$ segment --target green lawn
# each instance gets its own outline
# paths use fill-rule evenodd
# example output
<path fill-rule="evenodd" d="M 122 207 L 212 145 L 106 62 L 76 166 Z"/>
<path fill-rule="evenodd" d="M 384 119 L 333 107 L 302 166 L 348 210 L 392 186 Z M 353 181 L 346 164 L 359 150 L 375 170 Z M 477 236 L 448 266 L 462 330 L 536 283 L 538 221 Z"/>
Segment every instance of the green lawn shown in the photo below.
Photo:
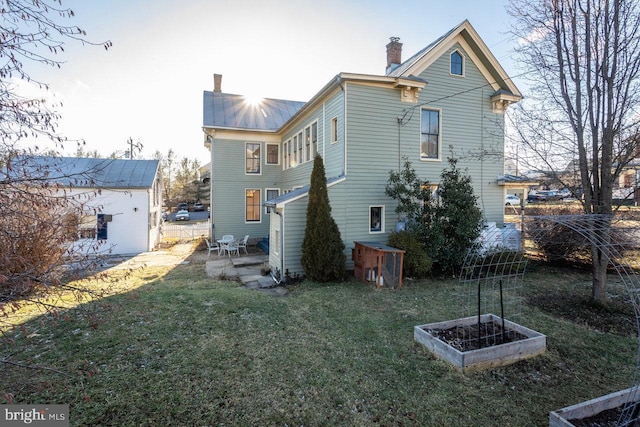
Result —
<path fill-rule="evenodd" d="M 596 330 L 593 321 L 565 318 L 556 305 L 548 309 L 544 305 L 554 300 L 579 301 L 589 294 L 589 276 L 575 271 L 533 268 L 526 274 L 525 300 L 538 302 L 523 305 L 523 325 L 548 336 L 548 349 L 545 354 L 507 367 L 465 375 L 434 357 L 412 339 L 414 325 L 459 318 L 455 280 L 407 281 L 401 290 L 378 290 L 354 281 L 328 285 L 305 282 L 292 287 L 288 296 L 279 298 L 241 288 L 237 282 L 213 280 L 205 276 L 203 257 L 194 257 L 191 263 L 168 270 L 150 268 L 138 273 L 146 283 L 132 291 L 85 304 L 56 318 L 42 317 L 29 321 L 25 332 L 19 328 L 5 333 L 0 355 L 7 362 L 55 369 L 40 370 L 3 363 L 0 367 L 0 404 L 12 396 L 14 403 L 71 404 L 71 425 L 150 426 L 517 426 L 548 425 L 548 412 L 630 386 L 639 343 L 632 326 L 613 333 Z M 623 325 L 633 321 L 628 311 L 610 313 L 621 318 Z M 615 283 L 610 288 L 615 301 L 625 298 Z"/>

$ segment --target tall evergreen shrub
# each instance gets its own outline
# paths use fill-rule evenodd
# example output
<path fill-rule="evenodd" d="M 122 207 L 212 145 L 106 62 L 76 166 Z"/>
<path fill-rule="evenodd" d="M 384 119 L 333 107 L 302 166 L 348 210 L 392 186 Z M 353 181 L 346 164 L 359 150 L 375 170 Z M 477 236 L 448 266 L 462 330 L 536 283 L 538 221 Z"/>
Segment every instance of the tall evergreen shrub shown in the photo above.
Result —
<path fill-rule="evenodd" d="M 308 197 L 305 234 L 302 245 L 302 254 L 301 263 L 308 278 L 315 281 L 324 282 L 342 280 L 345 276 L 345 269 L 346 257 L 344 253 L 345 246 L 336 223 L 331 215 L 331 209 L 328 196 L 324 166 L 322 158 L 319 154 L 315 156 Z"/>

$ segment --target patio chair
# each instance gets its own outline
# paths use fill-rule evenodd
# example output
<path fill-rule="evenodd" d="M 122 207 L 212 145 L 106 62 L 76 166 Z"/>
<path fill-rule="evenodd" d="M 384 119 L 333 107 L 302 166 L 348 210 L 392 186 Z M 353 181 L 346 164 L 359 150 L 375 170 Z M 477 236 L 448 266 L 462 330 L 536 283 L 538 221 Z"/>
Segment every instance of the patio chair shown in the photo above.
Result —
<path fill-rule="evenodd" d="M 224 254 L 224 253 L 227 249 L 227 247 L 228 243 L 234 240 L 234 236 L 232 235 L 223 235 L 221 239 L 217 240 L 217 243 L 220 247 L 219 254 Z"/>
<path fill-rule="evenodd" d="M 247 248 L 247 244 L 249 237 L 249 235 L 245 235 L 243 239 L 238 242 L 238 255 L 241 248 L 244 249 L 246 255 L 247 254 L 248 254 Z"/>
<path fill-rule="evenodd" d="M 228 254 L 230 258 L 232 252 L 236 252 L 237 255 L 239 255 L 239 243 L 237 240 L 233 239 L 222 244 L 222 247 Z"/>
<path fill-rule="evenodd" d="M 217 251 L 219 256 L 221 253 L 221 246 L 216 242 L 211 243 L 208 239 L 205 238 L 205 239 L 207 246 L 208 252 L 208 256 L 209 258 L 212 251 Z"/>

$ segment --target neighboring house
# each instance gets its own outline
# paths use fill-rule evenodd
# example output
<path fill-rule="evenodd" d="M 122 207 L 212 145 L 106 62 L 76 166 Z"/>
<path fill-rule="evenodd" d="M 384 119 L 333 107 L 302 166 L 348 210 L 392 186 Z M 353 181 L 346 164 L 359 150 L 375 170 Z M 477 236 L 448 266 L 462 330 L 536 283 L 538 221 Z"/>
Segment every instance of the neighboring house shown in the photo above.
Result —
<path fill-rule="evenodd" d="M 140 160 L 58 157 L 36 157 L 29 160 L 28 167 L 41 172 L 46 171 L 46 178 L 64 186 L 66 196 L 71 197 L 76 196 L 78 200 L 87 200 L 83 215 L 79 220 L 78 239 L 73 246 L 79 250 L 97 247 L 94 243 L 98 243 L 97 252 L 115 254 L 135 254 L 153 250 L 161 240 L 160 232 L 162 201 L 161 181 L 158 160 Z"/>
<path fill-rule="evenodd" d="M 504 114 L 508 105 L 521 99 L 521 94 L 468 21 L 465 21 L 404 62 L 400 61 L 402 43 L 394 37 L 387 46 L 387 69 L 384 75 L 340 73 L 307 103 L 270 99 L 251 105 L 243 96 L 221 93 L 221 75 L 214 75 L 214 92 L 204 91 L 203 107 L 205 142 L 211 153 L 211 215 L 217 237 L 227 234 L 269 237 L 269 261 L 272 269 L 292 273 L 303 273 L 300 261 L 306 218 L 307 197 L 314 155 L 318 153 L 323 157 L 332 212 L 345 244 L 349 269 L 353 266 L 350 253 L 355 241 L 386 241 L 400 219 L 394 211 L 397 203 L 384 194 L 390 170 L 401 170 L 406 157 L 421 177 L 435 187 L 451 153 L 458 159 L 458 166 L 468 170 L 486 220 L 503 223 L 505 187 L 497 178 L 504 175 Z"/>

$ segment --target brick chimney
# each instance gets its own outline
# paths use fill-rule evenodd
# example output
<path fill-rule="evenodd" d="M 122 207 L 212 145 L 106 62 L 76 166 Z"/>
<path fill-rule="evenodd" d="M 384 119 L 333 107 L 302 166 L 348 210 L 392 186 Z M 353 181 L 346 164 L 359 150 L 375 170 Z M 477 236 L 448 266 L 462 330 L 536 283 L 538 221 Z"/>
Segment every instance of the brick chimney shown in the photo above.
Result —
<path fill-rule="evenodd" d="M 398 37 L 390 37 L 390 43 L 386 45 L 387 53 L 387 62 L 386 73 L 388 74 L 396 68 L 401 64 L 402 45 L 403 44 L 399 42 L 400 38 Z"/>
<path fill-rule="evenodd" d="M 222 75 L 220 74 L 214 74 L 214 92 L 221 92 L 221 87 Z"/>

